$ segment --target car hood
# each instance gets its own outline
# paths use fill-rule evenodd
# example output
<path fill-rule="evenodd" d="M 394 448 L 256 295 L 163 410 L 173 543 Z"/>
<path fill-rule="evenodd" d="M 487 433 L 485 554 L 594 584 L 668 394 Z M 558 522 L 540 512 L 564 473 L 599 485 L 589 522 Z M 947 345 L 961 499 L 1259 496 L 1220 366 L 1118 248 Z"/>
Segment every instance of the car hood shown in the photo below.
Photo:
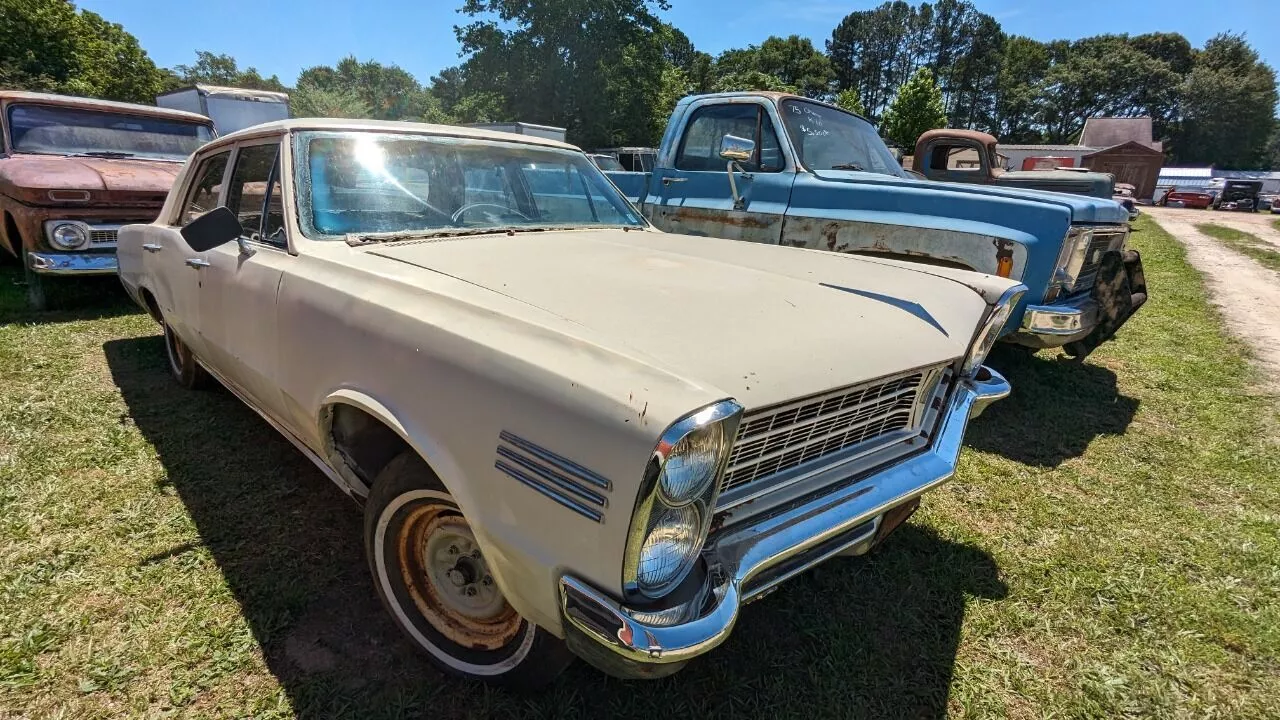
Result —
<path fill-rule="evenodd" d="M 961 183 L 947 183 L 853 171 L 826 170 L 814 172 L 815 176 L 825 181 L 855 183 L 874 183 L 882 186 L 887 190 L 898 188 L 913 190 L 927 185 L 929 192 L 943 194 L 952 200 L 970 200 L 975 205 L 982 203 L 984 198 L 1000 198 L 1014 200 L 1039 202 L 1064 208 L 1071 213 L 1071 223 L 1122 223 L 1128 219 L 1127 213 L 1117 204 L 1110 200 L 1055 192 Z M 963 203 L 952 202 L 947 204 L 951 213 L 962 212 Z"/>
<path fill-rule="evenodd" d="M 82 190 L 123 194 L 145 193 L 154 196 L 158 194 L 161 202 L 182 167 L 182 163 L 150 160 L 120 159 L 28 154 L 16 154 L 0 161 L 0 190 L 12 195 L 16 191 L 35 192 L 42 196 L 49 190 Z"/>
<path fill-rule="evenodd" d="M 383 259 L 446 275 L 565 319 L 581 328 L 580 340 L 602 345 L 754 407 L 962 357 L 988 305 L 966 284 L 910 268 L 846 255 L 645 231 L 580 230 L 480 236 L 374 246 L 365 252 Z"/>

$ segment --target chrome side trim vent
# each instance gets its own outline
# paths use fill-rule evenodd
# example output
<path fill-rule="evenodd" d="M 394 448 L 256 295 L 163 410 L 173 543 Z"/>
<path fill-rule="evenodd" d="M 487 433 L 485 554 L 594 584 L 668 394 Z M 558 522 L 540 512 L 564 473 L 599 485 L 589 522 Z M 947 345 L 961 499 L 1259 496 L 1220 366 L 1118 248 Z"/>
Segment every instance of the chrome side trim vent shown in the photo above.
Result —
<path fill-rule="evenodd" d="M 546 497 L 598 523 L 602 523 L 608 504 L 607 494 L 613 488 L 610 480 L 560 455 L 504 430 L 500 432 L 495 468 Z"/>

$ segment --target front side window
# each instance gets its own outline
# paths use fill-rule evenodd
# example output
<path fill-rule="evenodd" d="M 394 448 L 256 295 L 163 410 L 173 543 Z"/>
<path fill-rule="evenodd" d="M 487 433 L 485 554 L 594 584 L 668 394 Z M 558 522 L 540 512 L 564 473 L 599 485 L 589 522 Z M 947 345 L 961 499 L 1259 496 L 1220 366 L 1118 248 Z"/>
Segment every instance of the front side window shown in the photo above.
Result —
<path fill-rule="evenodd" d="M 216 207 L 221 191 L 222 181 L 230 154 L 230 150 L 205 158 L 195 172 L 193 183 L 178 223 L 184 226 L 193 220 Z"/>
<path fill-rule="evenodd" d="M 784 164 L 777 136 L 770 116 L 761 105 L 754 103 L 708 105 L 695 110 L 685 132 L 676 161 L 676 169 L 688 171 L 725 171 L 727 164 L 719 155 L 723 136 L 730 135 L 752 140 L 756 148 L 752 160 L 742 164 L 744 170 L 751 172 L 771 172 L 783 170 Z"/>
<path fill-rule="evenodd" d="M 212 128 L 206 124 L 124 113 L 30 104 L 10 105 L 8 113 L 8 130 L 11 147 L 15 152 L 124 158 L 135 158 L 181 161 L 213 137 Z"/>
<path fill-rule="evenodd" d="M 295 143 L 299 213 L 305 235 L 319 239 L 386 234 L 471 234 L 497 229 L 533 229 L 591 227 L 644 227 L 644 221 L 584 154 L 575 151 L 508 142 L 372 132 L 302 133 Z"/>
<path fill-rule="evenodd" d="M 283 218 L 279 199 L 278 166 L 278 144 L 243 146 L 238 153 L 229 187 L 226 205 L 239 218 L 242 229 L 241 236 L 246 239 L 283 245 Z"/>
<path fill-rule="evenodd" d="M 836 170 L 864 171 L 906 178 L 905 172 L 870 123 L 854 115 L 832 107 L 804 100 L 788 99 L 781 103 L 783 123 L 802 164 L 811 171 Z"/>

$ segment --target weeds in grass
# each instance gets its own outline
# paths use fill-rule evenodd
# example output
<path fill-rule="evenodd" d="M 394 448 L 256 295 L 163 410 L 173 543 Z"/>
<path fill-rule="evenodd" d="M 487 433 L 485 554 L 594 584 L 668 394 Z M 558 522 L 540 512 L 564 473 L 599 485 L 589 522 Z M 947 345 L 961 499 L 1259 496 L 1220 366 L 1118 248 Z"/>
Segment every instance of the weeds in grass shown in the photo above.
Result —
<path fill-rule="evenodd" d="M 1253 234 L 1232 228 L 1210 223 L 1195 224 L 1197 230 L 1222 242 L 1229 247 L 1255 260 L 1269 269 L 1280 271 L 1280 251 L 1273 245 L 1262 240 Z"/>
<path fill-rule="evenodd" d="M 361 513 L 265 423 L 225 392 L 190 393 L 169 381 L 156 326 L 108 283 L 72 303 L 51 292 L 61 310 L 37 315 L 23 310 L 19 271 L 0 270 L 0 408 L 0 716 L 93 718 L 175 715 L 197 717 L 685 717 L 851 718 L 862 717 L 1275 717 L 1280 678 L 1280 454 L 1273 439 L 1274 399 L 1259 395 L 1242 346 L 1224 333 L 1179 245 L 1145 215 L 1136 222 L 1132 242 L 1142 251 L 1152 300 L 1083 366 L 1050 354 L 997 353 L 993 361 L 1014 383 L 1014 392 L 972 425 L 956 479 L 927 497 L 921 513 L 873 555 L 859 559 L 837 558 L 745 609 L 728 643 L 669 679 L 648 683 L 617 683 L 579 662 L 548 693 L 527 697 L 456 681 L 434 671 L 401 640 L 374 596 L 360 544 Z"/>

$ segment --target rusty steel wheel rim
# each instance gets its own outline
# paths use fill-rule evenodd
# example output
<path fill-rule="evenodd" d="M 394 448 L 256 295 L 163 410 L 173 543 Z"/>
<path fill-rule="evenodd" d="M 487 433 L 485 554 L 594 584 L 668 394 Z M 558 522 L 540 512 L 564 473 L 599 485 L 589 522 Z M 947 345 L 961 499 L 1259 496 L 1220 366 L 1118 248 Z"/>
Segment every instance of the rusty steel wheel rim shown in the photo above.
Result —
<path fill-rule="evenodd" d="M 453 642 L 472 649 L 497 650 L 511 642 L 519 633 L 522 619 L 506 601 L 495 583 L 468 523 L 455 509 L 439 505 L 428 505 L 413 509 L 401 527 L 398 540 L 400 570 L 406 587 L 417 609 L 433 628 Z"/>

